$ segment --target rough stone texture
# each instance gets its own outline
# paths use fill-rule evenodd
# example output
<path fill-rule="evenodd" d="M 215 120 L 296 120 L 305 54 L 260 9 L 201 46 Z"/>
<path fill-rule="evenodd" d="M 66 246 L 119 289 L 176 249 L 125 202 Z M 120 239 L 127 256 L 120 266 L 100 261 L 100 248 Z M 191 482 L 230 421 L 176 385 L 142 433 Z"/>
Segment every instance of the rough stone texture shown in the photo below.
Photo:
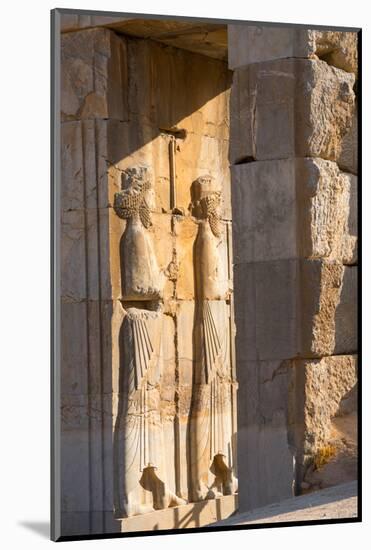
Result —
<path fill-rule="evenodd" d="M 233 223 L 234 263 L 257 262 L 269 260 L 292 259 L 298 258 L 296 227 L 297 206 L 296 201 L 296 187 L 295 160 L 285 159 L 286 160 L 255 162 L 232 166 L 231 171 L 233 190 Z"/>
<path fill-rule="evenodd" d="M 239 25 L 231 25 L 229 29 L 229 66 L 234 69 L 231 99 L 231 142 L 230 153 L 232 188 L 237 375 L 240 395 L 247 396 L 245 401 L 239 400 L 238 437 L 239 464 L 243 463 L 247 473 L 240 481 L 240 509 L 245 510 L 274 501 L 299 491 L 307 463 L 319 445 L 325 441 L 331 431 L 331 416 L 355 379 L 353 356 L 325 357 L 335 353 L 354 353 L 356 292 L 354 283 L 356 268 L 343 265 L 353 265 L 357 262 L 356 179 L 356 134 L 354 86 L 356 69 L 356 33 L 338 33 Z"/>
<path fill-rule="evenodd" d="M 304 455 L 313 457 L 317 450 L 330 440 L 332 427 L 331 421 L 337 412 L 342 399 L 355 385 L 357 381 L 357 355 L 339 355 L 331 357 L 326 357 L 316 360 L 295 360 L 294 369 L 302 372 L 304 382 L 301 388 L 302 407 L 304 412 L 302 433 L 299 435 L 303 438 L 301 447 Z M 299 411 L 295 410 L 293 415 L 297 416 Z M 300 407 L 300 398 L 297 397 L 297 402 Z"/>
<path fill-rule="evenodd" d="M 230 183 L 228 161 L 230 73 L 223 62 L 185 51 L 192 41 L 206 52 L 221 40 L 218 32 L 207 40 L 196 31 L 181 39 L 183 49 L 120 35 L 106 28 L 65 33 L 62 39 L 62 316 L 63 350 L 62 439 L 63 523 L 66 534 L 200 525 L 216 520 L 225 502 L 233 507 L 236 496 L 218 497 L 235 491 L 236 385 L 234 368 Z M 356 170 L 354 108 L 354 35 L 308 32 L 306 43 L 295 28 L 284 36 L 281 29 L 246 34 L 255 46 L 247 52 L 263 56 L 246 68 L 235 69 L 231 119 L 232 136 L 231 161 L 245 163 L 233 167 L 233 191 L 238 378 L 241 384 L 238 429 L 241 510 L 291 496 L 305 460 L 327 437 L 329 419 L 356 378 L 354 356 L 321 357 L 355 352 L 355 284 L 356 264 Z M 125 268 L 136 264 L 142 284 L 127 296 Z M 134 422 L 143 418 L 138 446 L 121 445 L 122 433 L 135 443 L 136 432 L 125 429 L 126 420 Z M 112 518 L 168 506 L 173 508 L 119 521 Z M 143 455 L 159 469 L 148 480 L 137 477 L 149 467 Z M 128 507 L 123 501 L 124 481 L 135 485 Z M 69 29 L 113 22 L 77 20 Z M 134 467 L 122 454 L 140 447 Z M 210 454 L 221 459 L 226 470 L 210 464 Z M 219 498 L 178 508 L 182 501 Z M 138 176 L 150 167 L 150 185 Z M 127 173 L 135 166 L 133 180 L 128 186 Z M 143 32 L 155 32 L 155 26 L 143 26 Z M 236 45 L 239 64 L 244 50 Z M 312 59 L 278 59 L 298 55 Z"/>
<path fill-rule="evenodd" d="M 168 129 L 184 129 L 184 137 L 177 139 L 176 161 L 178 182 L 193 181 L 201 175 L 211 174 L 223 189 L 223 217 L 230 220 L 230 182 L 228 166 L 229 100 L 230 74 L 224 63 L 199 55 L 168 47 L 152 42 L 117 36 L 107 28 L 65 34 L 61 68 L 66 80 L 63 84 L 62 120 L 70 122 L 63 124 L 62 137 L 62 172 L 63 176 L 62 199 L 64 208 L 80 208 L 85 195 L 87 207 L 106 207 L 113 204 L 114 193 L 121 189 L 122 171 L 134 164 L 150 165 L 153 172 L 157 208 L 161 211 L 170 209 L 168 188 L 170 179 L 168 157 L 169 140 Z M 178 183 L 177 206 L 187 213 L 191 200 L 189 187 Z M 86 64 L 89 75 L 84 81 L 77 79 L 75 72 Z M 104 79 L 102 86 L 93 94 L 92 87 Z M 102 106 L 91 103 L 97 95 Z M 120 73 L 120 78 L 114 77 L 113 68 Z M 105 57 L 99 53 L 104 46 Z M 104 43 L 99 49 L 95 42 Z M 93 75 L 99 70 L 99 78 Z M 117 88 L 111 89 L 114 81 Z M 118 109 L 118 94 L 121 102 Z M 84 107 L 90 104 L 89 111 Z"/>
<path fill-rule="evenodd" d="M 125 88 L 123 80 L 124 74 L 122 69 L 125 57 L 125 42 L 121 40 L 113 33 L 106 29 L 93 29 L 61 35 L 61 82 L 62 89 L 61 102 L 62 120 L 69 120 L 111 117 L 121 119 L 125 119 Z"/>
<path fill-rule="evenodd" d="M 285 158 L 290 157 L 319 157 L 330 160 L 337 160 L 340 154 L 342 139 L 350 126 L 354 108 L 354 75 L 333 67 L 322 61 L 299 59 L 286 59 L 253 64 L 246 68 L 235 69 L 231 101 L 231 139 L 230 160 L 232 164 L 248 158 L 257 160 Z"/>
<path fill-rule="evenodd" d="M 71 15 L 61 14 L 61 32 L 68 32 L 95 27 L 104 26 L 121 34 L 155 40 L 164 44 L 225 61 L 227 60 L 227 26 L 213 23 L 210 24 L 159 19 L 137 19 L 133 17 L 124 18 L 120 17 L 95 16 L 83 15 Z"/>
<path fill-rule="evenodd" d="M 300 305 L 302 326 L 301 331 L 301 355 L 308 357 L 330 355 L 335 351 L 336 329 L 335 320 L 336 310 L 340 300 L 341 288 L 344 271 L 343 265 L 336 263 L 329 263 L 318 260 L 300 262 Z"/>
<path fill-rule="evenodd" d="M 356 352 L 358 343 L 357 328 L 357 321 L 358 317 L 357 310 L 357 291 L 358 271 L 358 267 L 345 267 L 340 297 L 340 301 L 336 309 L 335 320 L 336 325 L 335 346 L 335 354 L 351 353 Z"/>
<path fill-rule="evenodd" d="M 310 30 L 291 27 L 277 27 L 228 24 L 229 60 L 229 68 L 233 69 L 255 63 L 285 58 L 319 58 L 324 60 L 329 64 L 349 72 L 357 72 L 357 32 L 342 32 Z"/>
<path fill-rule="evenodd" d="M 297 231 L 300 241 L 301 256 L 314 259 L 318 258 L 345 263 L 351 262 L 356 252 L 357 240 L 356 232 L 354 230 L 353 211 L 351 214 L 351 196 L 354 184 L 349 176 L 339 171 L 336 163 L 320 159 L 308 160 L 296 160 L 297 204 Z"/>
<path fill-rule="evenodd" d="M 231 273 L 230 184 L 228 165 L 229 74 L 225 63 L 152 42 L 117 36 L 106 28 L 66 33 L 63 38 L 62 179 L 62 329 L 64 337 L 62 414 L 65 451 L 63 458 L 63 529 L 70 534 L 118 531 L 112 518 L 180 504 L 195 497 L 188 490 L 203 476 L 208 494 L 196 494 L 197 499 L 233 493 L 237 484 L 232 472 L 235 463 L 236 411 L 232 337 Z M 141 481 L 140 476 L 150 466 L 131 472 L 129 458 L 122 468 L 122 433 L 130 438 L 132 433 L 124 427 L 125 418 L 134 420 L 138 401 L 124 375 L 139 362 L 147 382 L 134 391 L 144 391 L 150 407 L 140 445 L 150 456 L 150 463 L 160 461 L 157 477 Z M 204 407 L 194 412 L 194 371 L 200 377 L 202 350 L 199 323 L 206 324 L 205 335 L 217 345 L 217 357 L 207 357 L 207 368 L 224 367 L 212 392 L 206 383 L 201 390 L 210 394 L 210 421 Z M 213 506 L 204 506 L 190 526 L 216 520 Z M 230 480 L 224 479 L 219 466 L 209 464 L 211 451 L 214 458 L 220 451 L 227 461 Z M 135 484 L 139 496 L 131 492 L 129 506 L 122 505 L 122 479 Z M 129 350 L 126 325 L 130 322 L 134 332 L 147 326 L 144 340 L 141 331 L 133 336 L 134 349 Z M 207 450 L 211 443 L 204 420 L 224 435 Z M 207 461 L 190 442 L 190 433 L 201 434 L 205 445 L 199 445 Z M 170 512 L 160 521 L 184 524 L 182 512 Z M 164 502 L 154 488 L 156 483 L 165 481 L 166 493 Z M 83 467 L 86 482 L 80 495 L 75 490 Z M 176 168 L 171 172 L 171 143 L 175 142 Z M 146 362 L 145 345 L 149 340 L 152 353 L 149 366 Z M 162 441 L 160 455 L 155 453 L 160 425 Z M 217 399 L 224 412 L 213 417 Z M 204 309 L 201 299 L 204 293 L 212 302 Z M 126 291 L 134 277 L 132 266 L 138 266 L 131 292 Z M 226 289 L 211 297 L 217 285 Z M 191 461 L 192 471 L 190 475 L 184 456 Z M 149 187 L 140 175 L 148 172 Z M 139 356 L 128 362 L 128 356 L 139 351 Z M 83 448 L 75 443 L 82 433 Z M 129 399 L 130 414 L 124 414 Z M 161 334 L 160 348 L 155 334 Z M 195 189 L 204 189 L 198 197 Z"/>
<path fill-rule="evenodd" d="M 289 445 L 288 425 L 287 420 L 289 370 L 289 362 L 281 361 L 244 361 L 240 358 L 237 362 L 237 375 L 239 383 L 238 436 L 238 463 L 243 465 L 243 474 L 239 479 L 239 511 L 247 510 L 271 502 L 278 501 L 293 495 L 293 482 L 295 465 L 293 451 Z"/>
<path fill-rule="evenodd" d="M 113 533 L 127 533 L 139 531 L 151 531 L 190 528 L 194 528 L 206 526 L 229 517 L 234 514 L 238 506 L 238 495 L 229 495 L 199 503 L 195 503 L 157 511 L 143 515 L 122 519 L 115 519 L 110 512 L 99 513 L 95 512 L 62 512 L 62 532 L 68 536 L 85 535 L 88 531 L 92 534 Z"/>
<path fill-rule="evenodd" d="M 344 267 L 338 263 L 327 263 L 320 260 L 279 260 L 240 264 L 234 266 L 234 280 L 236 301 L 235 314 L 237 331 L 236 338 L 237 361 L 246 359 L 257 360 L 284 359 L 299 356 L 310 357 L 334 354 L 336 334 L 335 320 L 336 310 L 340 300 Z"/>
<path fill-rule="evenodd" d="M 317 453 L 313 462 L 306 471 L 303 484 L 305 490 L 310 492 L 321 489 L 338 485 L 347 481 L 357 480 L 358 476 L 358 463 L 357 434 L 358 430 L 357 399 L 357 388 L 356 384 L 350 391 L 346 393 L 340 404 L 335 417 L 332 418 L 332 426 L 330 438 L 328 444 L 332 451 L 331 455 L 324 464 L 320 464 L 318 460 L 319 453 Z"/>
<path fill-rule="evenodd" d="M 358 174 L 358 113 L 357 104 L 356 104 L 350 128 L 349 129 L 344 136 L 341 145 L 341 149 L 340 154 L 338 160 L 338 164 L 341 169 L 347 172 L 354 174 Z"/>
<path fill-rule="evenodd" d="M 354 263 L 357 242 L 356 231 L 356 216 L 354 212 L 354 206 L 356 202 L 356 177 L 340 172 L 336 163 L 317 158 L 313 159 L 305 158 L 255 162 L 232 166 L 233 197 L 234 263 L 300 258 L 336 260 L 346 263 Z"/>
<path fill-rule="evenodd" d="M 349 235 L 346 239 L 345 246 L 348 253 L 343 259 L 344 264 L 357 264 L 358 258 L 358 177 L 351 174 L 346 175 L 349 181 L 350 194 L 349 205 L 348 233 Z"/>
<path fill-rule="evenodd" d="M 127 18 L 107 16 L 88 15 L 68 14 L 63 13 L 60 15 L 61 27 L 61 32 L 68 32 L 80 30 L 84 29 L 112 24 L 120 21 L 122 22 L 127 21 L 131 18 Z"/>
<path fill-rule="evenodd" d="M 144 516 L 138 516 L 121 520 L 121 532 L 127 532 L 160 530 L 192 528 L 205 526 L 228 517 L 235 513 L 238 506 L 238 499 L 237 495 L 230 495 L 199 503 L 195 503 L 155 512 Z"/>
<path fill-rule="evenodd" d="M 282 359 L 296 356 L 299 350 L 298 335 L 300 328 L 298 313 L 299 266 L 297 260 L 279 260 L 235 265 L 234 270 L 236 334 L 236 345 L 237 361 L 262 359 L 260 360 Z"/>
<path fill-rule="evenodd" d="M 109 300 L 113 297 L 110 276 L 109 242 L 110 238 L 109 227 L 109 219 L 112 214 L 112 209 L 81 209 L 77 210 L 62 210 L 61 215 L 61 269 L 62 273 L 61 296 L 64 301 L 80 301 L 86 299 L 94 300 L 101 299 Z"/>
<path fill-rule="evenodd" d="M 356 32 L 328 31 L 308 31 L 312 34 L 315 46 L 315 54 L 321 59 L 327 62 L 328 64 L 344 70 L 350 72 L 357 74 L 358 70 L 358 53 L 357 49 L 358 33 Z"/>

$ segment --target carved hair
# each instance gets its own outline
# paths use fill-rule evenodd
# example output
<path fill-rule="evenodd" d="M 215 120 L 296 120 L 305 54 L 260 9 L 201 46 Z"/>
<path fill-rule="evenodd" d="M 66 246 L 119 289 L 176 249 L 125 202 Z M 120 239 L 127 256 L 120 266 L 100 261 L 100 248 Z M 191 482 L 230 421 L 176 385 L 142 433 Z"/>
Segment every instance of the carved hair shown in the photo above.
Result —
<path fill-rule="evenodd" d="M 204 214 L 208 220 L 213 233 L 216 237 L 220 238 L 221 234 L 221 226 L 220 228 L 221 217 L 218 211 L 220 205 L 221 199 L 221 194 L 218 190 L 203 197 L 200 201 L 201 207 Z"/>
<path fill-rule="evenodd" d="M 147 228 L 152 225 L 149 207 L 146 200 L 146 193 L 151 187 L 151 183 L 147 167 L 133 167 L 124 171 L 123 175 L 124 187 L 122 191 L 115 193 L 114 202 L 114 209 L 116 213 L 120 218 L 125 219 L 138 215 L 144 227 Z"/>
<path fill-rule="evenodd" d="M 221 201 L 221 192 L 215 189 L 214 180 L 211 175 L 205 175 L 199 177 L 195 182 L 194 196 L 195 198 L 194 205 L 196 212 L 199 207 L 200 209 L 199 215 L 201 215 L 209 221 L 210 227 L 214 235 L 219 239 L 221 235 L 221 225 L 220 227 L 221 217 L 219 213 L 219 208 Z"/>

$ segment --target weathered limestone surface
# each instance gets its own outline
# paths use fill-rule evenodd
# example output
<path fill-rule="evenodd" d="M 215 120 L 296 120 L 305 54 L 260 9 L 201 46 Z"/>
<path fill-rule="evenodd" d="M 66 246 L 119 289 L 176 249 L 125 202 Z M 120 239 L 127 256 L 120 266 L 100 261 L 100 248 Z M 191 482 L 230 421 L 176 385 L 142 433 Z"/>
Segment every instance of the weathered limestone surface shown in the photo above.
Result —
<path fill-rule="evenodd" d="M 113 33 L 106 29 L 92 29 L 84 31 L 61 35 L 61 76 L 62 84 L 61 107 L 62 121 L 69 120 L 104 118 L 112 117 L 124 120 L 126 110 L 126 92 L 123 67 L 125 62 L 125 42 L 121 40 Z"/>
<path fill-rule="evenodd" d="M 357 104 L 356 104 L 351 125 L 349 129 L 342 140 L 341 149 L 340 155 L 338 159 L 338 163 L 340 168 L 345 171 L 354 174 L 358 174 L 358 117 Z"/>
<path fill-rule="evenodd" d="M 300 305 L 302 324 L 301 342 L 303 353 L 299 354 L 307 357 L 331 355 L 335 351 L 336 333 L 336 311 L 340 301 L 341 287 L 345 268 L 339 263 L 329 263 L 318 260 L 316 261 L 303 261 L 300 266 L 301 276 Z"/>
<path fill-rule="evenodd" d="M 199 503 L 194 503 L 183 506 L 165 510 L 157 511 L 153 513 L 121 520 L 121 532 L 127 532 L 175 529 L 202 527 L 218 521 L 218 518 L 227 518 L 233 514 L 238 507 L 238 495 L 229 495 Z"/>
<path fill-rule="evenodd" d="M 62 140 L 63 204 L 65 208 L 79 208 L 85 194 L 87 207 L 105 207 L 113 204 L 114 193 L 121 190 L 121 172 L 134 163 L 149 164 L 153 170 L 157 209 L 170 210 L 169 195 L 166 190 L 170 177 L 167 159 L 170 138 L 169 130 L 182 130 L 177 139 L 177 178 L 181 182 L 186 176 L 194 180 L 201 174 L 211 174 L 222 185 L 224 194 L 223 217 L 231 219 L 228 162 L 229 105 L 228 94 L 230 75 L 224 63 L 202 56 L 170 48 L 151 42 L 119 37 L 107 29 L 95 29 L 64 35 L 62 69 L 67 83 L 62 88 L 68 90 L 67 82 L 71 81 L 76 88 L 65 94 L 62 103 L 63 120 L 70 122 L 63 125 Z M 176 206 L 186 212 L 190 203 L 189 192 L 179 184 Z M 86 82 L 76 79 L 74 65 L 87 65 L 90 72 Z M 104 44 L 106 59 L 103 69 L 98 68 L 103 58 L 93 47 L 98 40 Z M 103 106 L 85 113 L 85 105 L 98 95 Z M 103 77 L 107 80 L 95 93 L 91 90 L 95 82 Z M 120 74 L 119 80 L 110 71 L 111 63 Z M 113 101 L 118 94 L 121 98 L 119 108 Z M 85 33 L 92 44 L 86 48 Z M 78 39 L 85 44 L 80 53 Z M 111 88 L 117 80 L 117 90 Z M 107 181 L 107 167 L 110 175 Z M 116 55 L 119 47 L 120 56 Z"/>
<path fill-rule="evenodd" d="M 247 25 L 230 25 L 229 30 L 229 66 L 234 69 L 231 97 L 231 137 L 230 152 L 232 191 L 237 374 L 240 394 L 249 398 L 239 401 L 238 432 L 238 455 L 248 474 L 240 479 L 240 511 L 278 500 L 300 490 L 305 468 L 320 444 L 324 444 L 331 428 L 331 417 L 355 381 L 354 357 L 333 354 L 353 354 L 356 350 L 356 277 L 357 247 L 357 186 L 356 115 L 354 87 L 357 70 L 357 34 Z"/>
<path fill-rule="evenodd" d="M 244 361 L 241 357 L 238 361 L 239 388 L 238 429 L 238 463 L 243 465 L 243 473 L 239 480 L 239 508 L 246 510 L 267 502 L 276 502 L 293 495 L 293 480 L 295 476 L 295 464 L 294 449 L 289 446 L 288 421 L 288 392 L 290 376 L 289 362 L 281 361 Z"/>
<path fill-rule="evenodd" d="M 238 508 L 238 495 L 228 495 L 204 502 L 196 503 L 160 510 L 150 513 L 117 520 L 113 519 L 111 513 L 81 512 L 62 512 L 62 530 L 65 535 L 86 535 L 87 531 L 93 534 L 112 533 L 127 533 L 139 531 L 151 531 L 202 527 L 230 517 Z"/>
<path fill-rule="evenodd" d="M 222 35 L 204 36 L 190 33 L 177 48 L 118 34 L 109 28 L 73 29 L 116 22 L 77 19 L 62 37 L 62 243 L 62 438 L 63 527 L 66 534 L 204 525 L 235 509 L 237 457 L 241 470 L 239 493 L 241 510 L 292 496 L 304 462 L 327 439 L 331 418 L 355 380 L 356 322 L 356 129 L 353 88 L 356 69 L 355 34 L 250 27 L 231 28 L 231 67 L 235 68 L 230 117 L 229 102 L 230 72 L 224 62 L 185 51 L 192 41 L 205 53 L 218 50 Z M 232 278 L 236 287 L 237 357 L 240 402 L 237 420 Z M 234 260 L 232 250 L 229 160 L 232 165 L 232 184 Z"/>
<path fill-rule="evenodd" d="M 355 265 L 354 267 L 345 267 L 340 297 L 340 301 L 336 309 L 335 320 L 336 327 L 335 344 L 335 354 L 348 353 L 352 353 L 356 352 L 358 344 L 357 327 L 358 318 L 357 309 L 357 293 L 358 269 Z"/>
<path fill-rule="evenodd" d="M 232 166 L 234 224 L 234 263 L 253 262 L 286 259 L 293 259 L 301 257 L 313 259 L 322 258 L 350 263 L 354 262 L 357 241 L 356 234 L 356 216 L 354 212 L 356 199 L 356 177 L 340 172 L 336 163 L 319 159 L 302 158 L 255 162 Z"/>
<path fill-rule="evenodd" d="M 233 336 L 231 216 L 228 161 L 229 97 L 230 76 L 225 63 L 152 42 L 122 37 L 104 28 L 65 33 L 62 48 L 63 97 L 62 106 L 62 245 L 62 330 L 64 338 L 62 410 L 65 451 L 63 458 L 63 529 L 70 534 L 121 530 L 119 518 L 216 498 L 236 493 L 236 384 L 234 367 Z M 205 505 L 190 526 L 216 520 L 213 506 Z M 179 509 L 163 517 L 165 522 L 182 523 L 186 511 Z M 86 481 L 78 495 L 78 476 Z"/>
<path fill-rule="evenodd" d="M 68 32 L 95 27 L 106 27 L 120 34 L 155 40 L 164 44 L 204 55 L 209 57 L 227 61 L 227 25 L 201 22 L 200 23 L 159 19 L 138 19 L 134 17 L 116 17 L 61 14 L 61 26 L 62 32 Z"/>
<path fill-rule="evenodd" d="M 235 316 L 237 329 L 236 342 L 237 366 L 241 360 L 251 360 L 264 359 L 268 360 L 288 358 L 296 355 L 299 349 L 298 343 L 300 326 L 298 316 L 298 293 L 292 290 L 298 288 L 300 275 L 298 262 L 294 260 L 279 260 L 279 261 L 238 264 L 234 267 L 234 284 L 236 291 Z"/>
<path fill-rule="evenodd" d="M 355 385 L 357 381 L 357 355 L 337 355 L 339 356 L 326 357 L 316 360 L 298 360 L 294 362 L 295 375 L 299 372 L 303 379 L 303 383 L 299 389 L 301 397 L 296 401 L 300 404 L 300 399 L 304 400 L 304 411 L 302 431 L 303 443 L 302 447 L 304 455 L 313 456 L 320 447 L 328 442 L 331 436 L 331 421 L 338 409 L 341 401 Z M 300 411 L 294 410 L 290 414 L 297 418 L 300 417 Z"/>
<path fill-rule="evenodd" d="M 343 306 L 341 300 L 344 269 L 343 264 L 325 262 L 321 260 L 279 260 L 239 264 L 234 267 L 234 282 L 237 293 L 235 312 L 237 328 L 236 341 L 237 362 L 244 359 L 257 360 L 266 360 L 292 358 L 297 356 L 314 357 L 335 353 L 336 342 L 352 339 L 354 332 L 354 315 L 346 321 L 341 321 L 341 313 L 337 314 L 337 308 L 351 308 L 354 312 L 354 289 L 352 302 L 349 290 L 344 291 Z"/>
<path fill-rule="evenodd" d="M 289 27 L 284 27 L 244 25 L 235 25 L 228 25 L 229 59 L 229 67 L 233 69 L 255 63 L 285 58 L 319 58 L 324 60 L 329 64 L 349 72 L 357 72 L 357 32 L 346 32 L 322 31 Z"/>
<path fill-rule="evenodd" d="M 354 108 L 354 75 L 328 65 L 325 61 L 300 59 L 284 59 L 254 64 L 235 70 L 231 101 L 231 138 L 230 161 L 234 163 L 251 157 L 256 160 L 273 159 L 292 157 L 319 157 L 330 160 L 338 160 L 341 149 L 342 139 L 350 126 Z"/>

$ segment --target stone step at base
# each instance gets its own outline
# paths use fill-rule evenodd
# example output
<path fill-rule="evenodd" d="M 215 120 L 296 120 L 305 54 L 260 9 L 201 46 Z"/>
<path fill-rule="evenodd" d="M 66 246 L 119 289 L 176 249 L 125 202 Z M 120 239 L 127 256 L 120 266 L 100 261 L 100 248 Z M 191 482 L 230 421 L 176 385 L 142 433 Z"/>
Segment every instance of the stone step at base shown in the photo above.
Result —
<path fill-rule="evenodd" d="M 121 519 L 121 532 L 149 531 L 158 530 L 193 528 L 202 527 L 215 522 L 228 518 L 237 510 L 238 504 L 238 495 L 228 495 L 216 499 L 193 503 L 157 511 L 128 518 Z"/>

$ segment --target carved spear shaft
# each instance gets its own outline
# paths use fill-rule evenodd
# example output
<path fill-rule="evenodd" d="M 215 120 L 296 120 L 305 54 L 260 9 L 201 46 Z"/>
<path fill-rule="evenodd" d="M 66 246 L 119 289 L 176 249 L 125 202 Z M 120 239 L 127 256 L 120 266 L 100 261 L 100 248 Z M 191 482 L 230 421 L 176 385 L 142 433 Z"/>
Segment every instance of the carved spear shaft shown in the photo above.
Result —
<path fill-rule="evenodd" d="M 176 206 L 176 140 L 175 136 L 171 136 L 169 144 L 169 153 L 170 175 L 170 207 L 172 211 Z"/>

